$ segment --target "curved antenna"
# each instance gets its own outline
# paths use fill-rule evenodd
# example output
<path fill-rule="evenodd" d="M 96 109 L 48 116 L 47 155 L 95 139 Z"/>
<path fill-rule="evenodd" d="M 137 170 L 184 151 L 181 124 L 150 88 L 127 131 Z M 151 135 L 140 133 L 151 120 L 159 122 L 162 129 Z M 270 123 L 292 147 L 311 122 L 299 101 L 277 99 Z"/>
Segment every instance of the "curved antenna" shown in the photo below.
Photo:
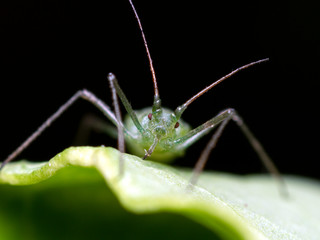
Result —
<path fill-rule="evenodd" d="M 192 97 L 182 105 L 176 108 L 178 109 L 175 110 L 175 114 L 178 119 L 179 119 L 186 108 L 194 101 L 208 91 L 226 79 L 230 77 L 236 73 L 242 70 L 252 66 L 269 60 L 269 58 L 267 58 L 253 62 L 250 63 L 236 69 L 231 72 L 213 83 Z"/>
<path fill-rule="evenodd" d="M 148 46 L 143 29 L 140 19 L 134 6 L 132 2 L 132 0 L 129 0 L 131 6 L 133 10 L 139 26 L 144 43 L 146 50 L 149 62 L 150 68 L 152 75 L 154 86 L 155 99 L 159 99 L 159 94 L 156 77 L 155 72 L 153 65 L 151 56 L 149 50 Z"/>

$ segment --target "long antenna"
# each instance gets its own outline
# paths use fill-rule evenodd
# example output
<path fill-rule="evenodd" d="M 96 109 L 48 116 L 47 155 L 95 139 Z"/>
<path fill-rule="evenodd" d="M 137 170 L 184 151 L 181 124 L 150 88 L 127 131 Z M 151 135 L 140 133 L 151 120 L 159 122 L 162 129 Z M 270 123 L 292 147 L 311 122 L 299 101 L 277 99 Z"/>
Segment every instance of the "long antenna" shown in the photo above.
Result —
<path fill-rule="evenodd" d="M 213 83 L 192 97 L 182 105 L 177 108 L 175 112 L 175 113 L 178 119 L 181 115 L 186 108 L 194 101 L 208 91 L 226 79 L 230 77 L 236 73 L 242 70 L 252 66 L 269 60 L 269 58 L 264 58 L 266 59 L 263 59 L 247 64 L 236 69 L 231 72 Z"/>
<path fill-rule="evenodd" d="M 133 10 L 139 26 L 144 43 L 146 50 L 149 62 L 150 68 L 152 75 L 154 86 L 154 91 L 156 100 L 157 99 L 159 99 L 159 94 L 156 77 L 155 72 L 153 65 L 152 60 L 148 46 L 146 39 L 141 22 L 137 12 L 132 2 L 132 0 L 129 0 L 131 6 Z"/>

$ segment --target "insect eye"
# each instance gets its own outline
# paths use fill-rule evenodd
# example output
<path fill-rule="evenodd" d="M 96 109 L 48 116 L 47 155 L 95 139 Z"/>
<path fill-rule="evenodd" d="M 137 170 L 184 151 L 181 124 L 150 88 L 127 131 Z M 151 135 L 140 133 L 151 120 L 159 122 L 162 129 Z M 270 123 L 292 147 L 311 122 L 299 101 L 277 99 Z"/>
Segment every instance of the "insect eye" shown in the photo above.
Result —
<path fill-rule="evenodd" d="M 176 122 L 175 126 L 174 127 L 174 128 L 178 128 L 180 124 L 178 123 L 180 122 Z"/>
<path fill-rule="evenodd" d="M 149 120 L 153 119 L 152 118 L 152 113 L 149 113 L 148 116 Z"/>

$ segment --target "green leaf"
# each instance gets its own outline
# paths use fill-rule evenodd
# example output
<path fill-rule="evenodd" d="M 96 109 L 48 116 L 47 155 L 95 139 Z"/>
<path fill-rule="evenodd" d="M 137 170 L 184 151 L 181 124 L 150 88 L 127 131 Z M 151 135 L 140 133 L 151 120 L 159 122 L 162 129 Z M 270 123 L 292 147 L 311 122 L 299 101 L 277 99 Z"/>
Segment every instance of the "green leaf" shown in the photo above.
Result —
<path fill-rule="evenodd" d="M 286 177 L 290 197 L 284 198 L 278 192 L 277 185 L 270 177 L 262 175 L 242 176 L 212 172 L 202 174 L 199 183 L 192 188 L 187 188 L 190 170 L 176 169 L 166 165 L 142 160 L 135 156 L 124 154 L 125 170 L 123 176 L 118 177 L 119 155 L 116 149 L 100 147 L 80 147 L 78 148 L 69 148 L 45 163 L 32 163 L 24 161 L 7 164 L 0 174 L 0 233 L 1 239 L 126 239 L 195 239 L 218 239 L 215 233 L 223 239 L 317 239 L 320 235 L 320 211 L 318 207 L 320 200 L 320 190 L 318 182 L 295 177 Z M 104 179 L 109 187 L 105 187 Z"/>

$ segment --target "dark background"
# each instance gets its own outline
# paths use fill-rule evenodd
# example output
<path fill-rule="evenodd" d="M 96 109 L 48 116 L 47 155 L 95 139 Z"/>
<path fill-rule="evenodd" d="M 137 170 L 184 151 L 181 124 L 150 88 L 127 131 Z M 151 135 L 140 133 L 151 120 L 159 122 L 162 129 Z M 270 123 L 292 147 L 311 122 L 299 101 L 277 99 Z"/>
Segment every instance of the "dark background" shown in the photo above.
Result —
<path fill-rule="evenodd" d="M 318 119 L 320 81 L 319 66 L 320 50 L 319 11 L 315 1 L 284 1 L 280 3 L 249 1 L 214 3 L 207 1 L 190 2 L 182 1 L 136 1 L 135 5 L 142 21 L 153 59 L 163 105 L 174 109 L 210 83 L 240 66 L 259 59 L 269 57 L 270 61 L 243 71 L 215 88 L 192 104 L 182 117 L 194 127 L 208 120 L 227 107 L 234 107 L 239 112 L 283 173 L 320 178 L 318 171 L 319 128 Z M 106 76 L 110 71 L 116 74 L 120 84 L 135 109 L 151 106 L 153 99 L 153 87 L 145 51 L 135 18 L 128 2 L 116 0 L 100 1 L 62 1 L 12 0 L 1 2 L 0 14 L 1 54 L 1 145 L 0 158 L 3 159 L 36 129 L 42 122 L 79 89 L 87 88 L 111 105 L 111 97 Z M 19 157 L 37 161 L 47 160 L 65 148 L 71 145 L 81 118 L 88 111 L 103 117 L 96 109 L 86 102 L 80 100 Z M 234 123 L 230 123 L 211 157 L 208 169 L 238 173 L 262 172 L 263 168 L 255 154 Z M 177 160 L 174 164 L 192 167 L 209 138 L 207 137 L 189 149 L 185 158 Z M 99 134 L 93 134 L 89 140 L 89 145 L 116 145 L 115 141 Z"/>

